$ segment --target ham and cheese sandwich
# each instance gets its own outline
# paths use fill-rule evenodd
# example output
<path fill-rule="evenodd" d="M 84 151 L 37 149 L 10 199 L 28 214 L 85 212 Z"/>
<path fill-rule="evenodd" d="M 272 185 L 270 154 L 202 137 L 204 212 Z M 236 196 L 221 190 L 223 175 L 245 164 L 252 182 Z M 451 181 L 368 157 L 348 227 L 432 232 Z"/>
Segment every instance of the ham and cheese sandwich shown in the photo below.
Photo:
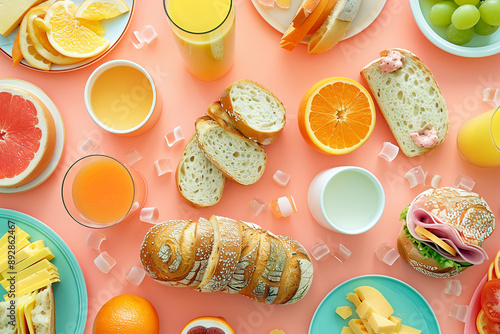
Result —
<path fill-rule="evenodd" d="M 495 225 L 495 218 L 488 205 L 479 195 L 460 189 L 452 188 L 429 189 L 415 198 L 411 204 L 403 211 L 401 217 L 405 222 L 398 237 L 398 250 L 401 256 L 416 270 L 431 277 L 451 277 L 456 275 L 471 266 L 483 263 L 488 258 L 485 251 L 481 246 L 483 241 L 493 232 Z"/>

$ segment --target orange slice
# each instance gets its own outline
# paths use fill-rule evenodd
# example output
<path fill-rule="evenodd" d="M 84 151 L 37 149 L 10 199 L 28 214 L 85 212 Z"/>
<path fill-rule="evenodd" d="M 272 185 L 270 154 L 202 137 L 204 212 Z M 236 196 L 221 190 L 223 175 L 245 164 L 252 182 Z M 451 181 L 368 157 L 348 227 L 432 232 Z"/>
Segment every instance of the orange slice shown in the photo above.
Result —
<path fill-rule="evenodd" d="M 29 15 L 25 15 L 19 27 L 19 44 L 21 52 L 25 60 L 32 66 L 39 69 L 44 70 L 50 70 L 51 62 L 41 56 L 36 50 L 33 42 L 30 37 L 28 33 L 27 27 L 29 19 Z M 31 10 L 36 10 L 36 7 Z"/>
<path fill-rule="evenodd" d="M 126 3 L 121 0 L 85 0 L 78 8 L 75 14 L 75 18 L 90 20 L 94 21 L 96 20 L 109 19 L 120 15 L 129 11 L 130 10 Z"/>
<path fill-rule="evenodd" d="M 375 126 L 376 115 L 373 101 L 369 93 L 362 85 L 355 81 L 347 78 L 336 77 L 322 80 L 311 87 L 304 96 L 299 106 L 298 120 L 300 132 L 308 144 L 315 149 L 325 154 L 336 155 L 346 154 L 355 150 L 368 140 Z"/>
<path fill-rule="evenodd" d="M 50 7 L 44 19 L 45 24 L 43 28 L 46 32 L 51 45 L 60 53 L 68 57 L 77 58 L 87 58 L 96 56 L 104 52 L 110 45 L 109 41 L 96 34 L 95 32 L 81 24 L 74 16 L 77 10 L 76 5 L 70 1 L 58 1 Z"/>
<path fill-rule="evenodd" d="M 500 333 L 500 323 L 494 322 L 488 319 L 485 314 L 483 310 L 481 309 L 476 319 L 476 327 L 479 333 L 480 334 L 491 334 Z"/>
<path fill-rule="evenodd" d="M 414 231 L 423 237 L 429 239 L 441 248 L 450 254 L 454 256 L 458 255 L 457 254 L 456 250 L 454 249 L 445 242 L 431 232 L 424 228 L 420 226 L 417 226 Z"/>
<path fill-rule="evenodd" d="M 213 330 L 208 332 L 212 333 L 235 334 L 235 333 L 231 326 L 226 322 L 224 318 L 218 317 L 213 317 L 208 316 L 196 318 L 189 322 L 184 328 L 180 334 L 190 334 L 205 333 L 205 330 L 211 329 Z"/>
<path fill-rule="evenodd" d="M 15 38 L 12 49 L 12 55 L 13 65 L 14 67 L 18 65 L 22 60 L 24 58 L 21 51 L 20 47 L 19 38 L 20 38 L 19 29 L 18 31 Z"/>
<path fill-rule="evenodd" d="M 488 281 L 493 279 L 497 278 L 496 274 L 495 273 L 495 261 L 494 261 L 490 263 L 488 270 Z"/>

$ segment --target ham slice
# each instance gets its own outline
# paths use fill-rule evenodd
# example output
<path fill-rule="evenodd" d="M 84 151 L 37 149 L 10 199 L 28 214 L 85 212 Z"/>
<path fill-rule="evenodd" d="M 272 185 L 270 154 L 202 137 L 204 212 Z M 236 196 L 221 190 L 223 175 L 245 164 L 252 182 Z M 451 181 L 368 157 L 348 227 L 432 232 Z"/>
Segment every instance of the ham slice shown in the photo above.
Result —
<path fill-rule="evenodd" d="M 418 206 L 418 202 L 412 204 L 408 212 L 407 221 L 408 228 L 413 237 L 430 247 L 444 257 L 459 262 L 468 262 L 475 265 L 483 263 L 485 259 L 488 259 L 486 252 L 479 246 L 467 244 L 457 230 L 453 227 L 445 223 L 437 216 Z M 425 238 L 423 238 L 418 234 L 415 231 L 416 226 L 421 226 L 437 236 L 457 251 L 457 255 L 453 256 L 439 247 L 433 242 Z"/>

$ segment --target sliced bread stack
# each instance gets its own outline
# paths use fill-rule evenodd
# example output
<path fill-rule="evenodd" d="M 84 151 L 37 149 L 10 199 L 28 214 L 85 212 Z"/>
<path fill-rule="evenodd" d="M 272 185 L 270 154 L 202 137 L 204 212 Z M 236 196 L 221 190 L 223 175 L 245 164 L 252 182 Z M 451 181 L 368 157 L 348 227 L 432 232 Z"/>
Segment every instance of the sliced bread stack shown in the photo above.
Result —
<path fill-rule="evenodd" d="M 286 121 L 286 113 L 283 105 L 276 96 L 262 86 L 249 80 L 241 80 L 234 83 L 224 90 L 219 102 L 212 103 L 209 107 L 206 115 L 197 119 L 195 125 L 195 132 L 187 144 L 176 171 L 176 181 L 178 189 L 183 198 L 191 205 L 195 207 L 207 207 L 218 203 L 222 196 L 226 178 L 243 185 L 250 185 L 256 183 L 261 177 L 265 169 L 267 158 L 266 153 L 260 144 L 266 145 L 275 141 L 282 131 Z"/>

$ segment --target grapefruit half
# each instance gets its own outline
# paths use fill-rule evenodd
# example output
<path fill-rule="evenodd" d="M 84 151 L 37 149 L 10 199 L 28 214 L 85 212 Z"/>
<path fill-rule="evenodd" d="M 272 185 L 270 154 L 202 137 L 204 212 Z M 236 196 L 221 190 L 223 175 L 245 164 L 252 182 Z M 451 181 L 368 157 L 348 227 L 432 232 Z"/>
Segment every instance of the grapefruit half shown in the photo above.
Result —
<path fill-rule="evenodd" d="M 235 334 L 234 330 L 231 327 L 225 320 L 224 318 L 218 317 L 213 317 L 208 316 L 196 318 L 189 322 L 184 328 L 180 334 Z"/>
<path fill-rule="evenodd" d="M 36 96 L 25 90 L 17 87 L 6 85 L 0 85 L 0 187 L 15 187 L 23 185 L 33 180 L 44 170 L 51 158 L 54 151 L 56 140 L 56 130 L 53 118 L 49 110 Z"/>

